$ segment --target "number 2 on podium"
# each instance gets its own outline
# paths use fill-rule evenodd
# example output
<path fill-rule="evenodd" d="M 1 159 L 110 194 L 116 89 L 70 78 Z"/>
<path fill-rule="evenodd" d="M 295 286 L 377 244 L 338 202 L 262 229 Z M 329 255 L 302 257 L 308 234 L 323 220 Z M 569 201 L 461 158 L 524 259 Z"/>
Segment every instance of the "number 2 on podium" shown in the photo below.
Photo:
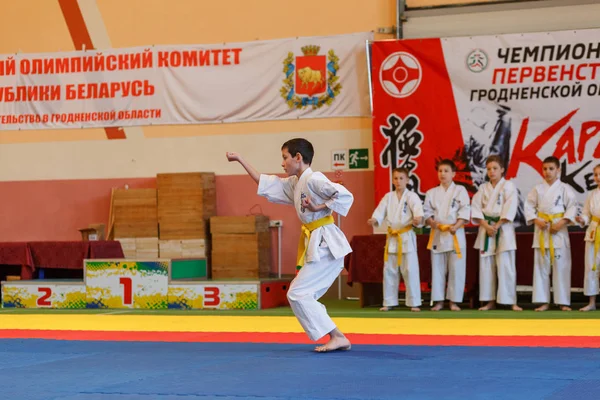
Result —
<path fill-rule="evenodd" d="M 120 285 L 123 285 L 123 304 L 126 305 L 132 305 L 132 279 L 129 277 L 120 277 L 119 280 Z"/>
<path fill-rule="evenodd" d="M 49 287 L 39 287 L 37 292 L 43 293 L 43 295 L 37 298 L 37 306 L 40 307 L 51 307 L 52 305 L 51 301 L 49 300 L 48 300 L 52 294 L 52 289 Z"/>

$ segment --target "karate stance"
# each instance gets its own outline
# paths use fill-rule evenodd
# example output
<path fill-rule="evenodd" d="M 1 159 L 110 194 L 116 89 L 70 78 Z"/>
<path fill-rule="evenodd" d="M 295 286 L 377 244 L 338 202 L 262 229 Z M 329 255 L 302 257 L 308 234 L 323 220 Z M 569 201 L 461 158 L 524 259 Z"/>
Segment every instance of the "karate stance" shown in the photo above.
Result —
<path fill-rule="evenodd" d="M 260 174 L 237 153 L 227 152 L 228 161 L 238 161 L 258 185 L 258 195 L 263 196 L 273 203 L 294 205 L 302 225 L 298 251 L 297 274 L 290 286 L 287 296 L 294 314 L 311 340 L 316 341 L 328 334 L 330 338 L 327 344 L 315 347 L 316 352 L 327 352 L 337 350 L 350 350 L 352 344 L 337 327 L 327 313 L 325 306 L 317 301 L 324 295 L 343 269 L 344 256 L 352 251 L 344 234 L 334 223 L 332 212 L 346 216 L 353 202 L 353 195 L 341 185 L 333 183 L 320 172 L 313 172 L 310 167 L 314 153 L 313 145 L 305 139 L 297 138 L 285 142 L 281 149 L 283 160 L 281 165 L 288 177 L 283 178 L 273 175 Z"/>

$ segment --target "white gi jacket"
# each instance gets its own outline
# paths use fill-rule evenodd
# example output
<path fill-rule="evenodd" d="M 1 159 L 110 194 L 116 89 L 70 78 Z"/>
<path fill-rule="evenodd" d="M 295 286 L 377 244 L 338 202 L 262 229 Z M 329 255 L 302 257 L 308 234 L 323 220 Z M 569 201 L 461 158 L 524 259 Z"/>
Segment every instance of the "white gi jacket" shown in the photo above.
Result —
<path fill-rule="evenodd" d="M 395 191 L 387 193 L 382 199 L 372 215 L 372 218 L 376 220 L 376 225 L 379 226 L 385 221 L 389 227 L 396 230 L 412 224 L 413 217 L 423 217 L 424 215 L 422 203 L 417 194 L 405 188 L 400 200 Z M 402 235 L 402 252 L 407 253 L 416 251 L 416 235 L 412 229 Z M 397 239 L 394 234 L 389 238 L 388 249 L 388 253 L 397 253 Z"/>
<path fill-rule="evenodd" d="M 424 215 L 425 221 L 431 217 L 439 224 L 447 224 L 452 225 L 456 223 L 459 219 L 470 220 L 470 202 L 468 194 L 465 188 L 452 182 L 446 191 L 441 185 L 427 191 L 424 206 Z M 435 234 L 431 250 L 435 253 L 445 252 L 454 250 L 454 242 L 453 235 L 449 232 L 442 232 L 436 229 L 434 233 Z M 460 248 L 466 248 L 466 241 L 464 229 L 459 229 L 456 234 Z"/>
<path fill-rule="evenodd" d="M 259 182 L 258 195 L 265 197 L 271 202 L 279 204 L 289 204 L 295 206 L 300 221 L 304 224 L 312 222 L 332 214 L 333 211 L 343 216 L 347 215 L 353 202 L 353 195 L 343 186 L 332 182 L 320 172 L 313 172 L 311 168 L 307 168 L 300 177 L 294 176 L 283 178 L 273 175 L 267 175 L 261 174 Z M 307 247 L 306 262 L 315 262 L 320 261 L 318 249 L 322 241 L 328 246 L 333 256 L 337 259 L 341 258 L 350 253 L 352 250 L 343 232 L 333 223 L 316 229 L 311 233 L 310 240 Z M 326 204 L 327 208 L 318 212 L 313 212 L 302 207 L 302 201 L 307 195 L 315 205 Z"/>
<path fill-rule="evenodd" d="M 478 191 L 472 199 L 471 210 L 471 216 L 473 224 L 478 225 L 480 224 L 473 219 L 485 220 L 485 216 L 508 220 L 511 223 L 506 223 L 501 226 L 498 233 L 498 249 L 496 249 L 496 237 L 490 237 L 488 240 L 488 247 L 487 252 L 480 254 L 483 256 L 493 255 L 497 252 L 502 252 L 512 250 L 516 250 L 516 240 L 514 227 L 512 223 L 516 215 L 518 207 L 518 194 L 515 185 L 503 178 L 497 183 L 495 189 L 489 181 L 480 186 Z M 485 249 L 486 230 L 480 225 L 474 248 L 482 250 Z"/>

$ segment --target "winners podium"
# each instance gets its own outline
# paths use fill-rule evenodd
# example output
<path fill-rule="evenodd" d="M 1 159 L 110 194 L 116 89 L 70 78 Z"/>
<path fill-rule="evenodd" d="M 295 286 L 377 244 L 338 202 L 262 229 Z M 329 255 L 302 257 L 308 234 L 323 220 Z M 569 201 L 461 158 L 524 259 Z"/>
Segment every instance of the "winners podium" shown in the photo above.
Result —
<path fill-rule="evenodd" d="M 237 280 L 208 280 L 200 278 L 173 278 L 172 260 L 166 259 L 144 260 L 128 260 L 124 259 L 106 260 L 84 260 L 84 280 L 50 280 L 8 281 L 2 283 L 2 308 L 107 309 L 177 309 L 184 310 L 205 309 L 256 310 L 284 306 L 288 304 L 286 294 L 291 280 L 283 279 Z"/>

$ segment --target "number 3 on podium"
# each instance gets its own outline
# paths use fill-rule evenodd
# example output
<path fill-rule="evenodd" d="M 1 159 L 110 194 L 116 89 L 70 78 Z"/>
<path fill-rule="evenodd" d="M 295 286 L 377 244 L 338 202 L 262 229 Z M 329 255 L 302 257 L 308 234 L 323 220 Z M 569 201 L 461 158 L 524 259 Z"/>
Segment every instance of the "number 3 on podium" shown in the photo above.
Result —
<path fill-rule="evenodd" d="M 207 307 L 215 307 L 219 306 L 220 302 L 220 291 L 218 287 L 205 287 L 204 290 L 204 306 Z"/>
<path fill-rule="evenodd" d="M 119 280 L 119 284 L 123 286 L 123 290 L 122 294 L 123 302 L 124 305 L 132 305 L 132 279 L 129 277 L 120 277 Z"/>

